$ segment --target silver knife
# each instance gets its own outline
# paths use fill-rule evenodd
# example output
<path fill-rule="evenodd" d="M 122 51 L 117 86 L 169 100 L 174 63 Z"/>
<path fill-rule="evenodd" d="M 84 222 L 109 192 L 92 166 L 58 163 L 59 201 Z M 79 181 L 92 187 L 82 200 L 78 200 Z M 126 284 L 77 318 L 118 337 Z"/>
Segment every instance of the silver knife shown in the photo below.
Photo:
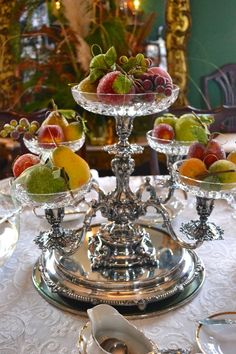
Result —
<path fill-rule="evenodd" d="M 228 319 L 218 319 L 210 318 L 206 318 L 202 320 L 199 320 L 198 322 L 199 324 L 206 325 L 236 325 L 236 320 Z"/>

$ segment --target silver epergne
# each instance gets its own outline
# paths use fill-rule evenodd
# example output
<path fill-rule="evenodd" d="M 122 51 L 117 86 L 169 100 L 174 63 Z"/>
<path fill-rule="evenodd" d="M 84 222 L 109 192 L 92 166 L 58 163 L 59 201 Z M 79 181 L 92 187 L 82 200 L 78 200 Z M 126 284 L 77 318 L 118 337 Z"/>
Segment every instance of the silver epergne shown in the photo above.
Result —
<path fill-rule="evenodd" d="M 197 294 L 204 281 L 204 267 L 200 259 L 193 250 L 201 245 L 206 240 L 219 238 L 220 229 L 207 221 L 213 207 L 214 197 L 223 197 L 220 193 L 214 195 L 199 188 L 193 188 L 181 181 L 173 158 L 180 155 L 174 151 L 169 158 L 169 165 L 171 180 L 168 196 L 162 199 L 159 195 L 148 176 L 136 191 L 132 190 L 132 175 L 135 165 L 132 155 L 142 153 L 143 147 L 128 142 L 132 130 L 134 117 L 158 113 L 169 107 L 178 97 L 178 88 L 174 87 L 172 95 L 168 97 L 156 94 L 111 95 L 104 100 L 93 93 L 82 92 L 75 86 L 72 90 L 73 97 L 80 106 L 91 112 L 115 117 L 118 142 L 110 146 L 105 146 L 104 150 L 113 155 L 111 167 L 116 179 L 115 189 L 107 193 L 95 182 L 90 183 L 90 190 L 97 196 L 89 202 L 89 207 L 85 215 L 82 227 L 75 231 L 75 239 L 61 233 L 60 224 L 63 210 L 55 212 L 47 211 L 46 216 L 52 227 L 49 233 L 44 233 L 35 240 L 43 251 L 33 270 L 33 281 L 36 288 L 50 303 L 67 310 L 77 313 L 85 314 L 88 308 L 99 303 L 107 303 L 116 307 L 124 314 L 133 317 L 165 312 L 183 304 Z M 177 233 L 173 228 L 165 205 L 178 187 L 187 192 L 195 190 L 199 220 L 182 225 Z M 149 208 L 153 208 L 164 219 L 162 224 L 151 226 L 138 221 L 147 214 Z M 93 224 L 93 220 L 98 213 L 108 221 Z"/>

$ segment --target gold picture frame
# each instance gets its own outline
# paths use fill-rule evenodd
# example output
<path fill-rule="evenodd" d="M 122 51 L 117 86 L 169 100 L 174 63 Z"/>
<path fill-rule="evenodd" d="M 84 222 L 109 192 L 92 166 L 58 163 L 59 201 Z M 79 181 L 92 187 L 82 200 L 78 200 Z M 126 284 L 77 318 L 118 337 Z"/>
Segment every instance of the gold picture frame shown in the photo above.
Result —
<path fill-rule="evenodd" d="M 166 29 L 166 39 L 167 61 L 168 71 L 172 78 L 173 78 L 173 82 L 179 86 L 180 90 L 179 96 L 177 100 L 174 105 L 177 107 L 184 107 L 188 105 L 187 91 L 188 77 L 187 54 L 187 44 L 190 33 L 191 25 L 191 21 L 190 0 L 167 0 L 166 5 L 165 13 Z"/>

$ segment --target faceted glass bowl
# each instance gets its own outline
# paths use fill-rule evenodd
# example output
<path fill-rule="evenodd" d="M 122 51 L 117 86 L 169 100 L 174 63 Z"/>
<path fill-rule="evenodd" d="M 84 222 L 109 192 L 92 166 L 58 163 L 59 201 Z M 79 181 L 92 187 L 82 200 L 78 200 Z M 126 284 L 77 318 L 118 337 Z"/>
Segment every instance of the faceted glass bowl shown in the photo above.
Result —
<path fill-rule="evenodd" d="M 168 140 L 157 138 L 153 136 L 152 135 L 153 130 L 151 130 L 146 133 L 148 143 L 151 148 L 158 152 L 168 155 L 179 156 L 183 156 L 188 154 L 189 147 L 193 142 L 186 141 Z"/>
<path fill-rule="evenodd" d="M 16 181 L 12 184 L 12 193 L 15 198 L 23 205 L 29 205 L 33 207 L 40 207 L 44 209 L 53 209 L 65 207 L 71 205 L 75 205 L 77 201 L 79 201 L 89 190 L 91 183 L 91 178 L 89 182 L 76 189 L 66 191 L 57 193 L 45 194 L 36 194 L 28 193 L 25 188 L 23 184 L 21 184 Z"/>
<path fill-rule="evenodd" d="M 99 96 L 95 93 L 88 92 L 84 92 L 79 89 L 79 85 L 75 85 L 77 86 L 72 87 L 72 93 L 73 97 L 77 104 L 78 104 L 85 109 L 91 112 L 103 115 L 114 116 L 133 117 L 152 114 L 162 111 L 174 103 L 178 96 L 179 88 L 174 84 L 171 96 L 166 96 L 162 94 L 151 92 L 147 93 L 135 94 L 99 94 Z"/>
<path fill-rule="evenodd" d="M 204 181 L 195 179 L 180 175 L 179 170 L 180 165 L 182 164 L 184 160 L 181 160 L 174 163 L 172 167 L 173 176 L 179 187 L 187 192 L 190 192 L 192 195 L 200 197 L 218 199 L 223 199 L 230 200 L 233 194 L 236 195 L 236 183 L 217 183 Z"/>
<path fill-rule="evenodd" d="M 17 205 L 13 199 L 10 194 L 10 188 L 11 178 L 1 181 L 0 194 L 0 267 L 6 262 L 8 258 L 10 258 L 14 251 L 19 238 L 20 218 L 19 213 L 21 208 Z"/>
<path fill-rule="evenodd" d="M 47 154 L 56 147 L 55 143 L 39 143 L 37 138 L 28 139 L 24 138 L 23 139 L 24 143 L 28 150 L 32 153 L 37 154 L 35 155 Z M 79 150 L 83 145 L 85 141 L 85 135 L 83 134 L 81 138 L 77 140 L 71 141 L 61 142 L 57 144 L 61 146 L 61 145 L 69 147 L 74 152 Z"/>

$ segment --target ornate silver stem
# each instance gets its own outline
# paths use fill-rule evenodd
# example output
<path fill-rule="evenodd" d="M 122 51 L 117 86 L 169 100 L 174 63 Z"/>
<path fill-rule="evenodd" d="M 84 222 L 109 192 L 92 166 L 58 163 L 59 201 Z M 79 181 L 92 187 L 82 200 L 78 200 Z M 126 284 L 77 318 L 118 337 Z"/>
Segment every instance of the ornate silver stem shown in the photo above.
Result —
<path fill-rule="evenodd" d="M 181 225 L 180 231 L 190 239 L 193 240 L 205 241 L 218 240 L 223 239 L 223 235 L 224 231 L 218 226 L 211 222 L 208 222 L 208 219 L 214 207 L 214 199 L 210 199 L 202 197 L 196 197 L 196 209 L 199 216 L 199 220 L 192 220 L 189 222 Z"/>
<path fill-rule="evenodd" d="M 62 255 L 68 255 L 73 253 L 78 247 L 81 242 L 81 237 L 82 237 L 81 233 L 75 230 L 71 230 L 63 229 L 61 225 L 64 217 L 64 208 L 59 208 L 54 210 L 52 209 L 45 209 L 45 215 L 48 222 L 51 226 L 51 230 L 47 231 L 41 231 L 39 235 L 35 238 L 35 242 L 43 252 L 50 250 L 57 250 Z"/>

